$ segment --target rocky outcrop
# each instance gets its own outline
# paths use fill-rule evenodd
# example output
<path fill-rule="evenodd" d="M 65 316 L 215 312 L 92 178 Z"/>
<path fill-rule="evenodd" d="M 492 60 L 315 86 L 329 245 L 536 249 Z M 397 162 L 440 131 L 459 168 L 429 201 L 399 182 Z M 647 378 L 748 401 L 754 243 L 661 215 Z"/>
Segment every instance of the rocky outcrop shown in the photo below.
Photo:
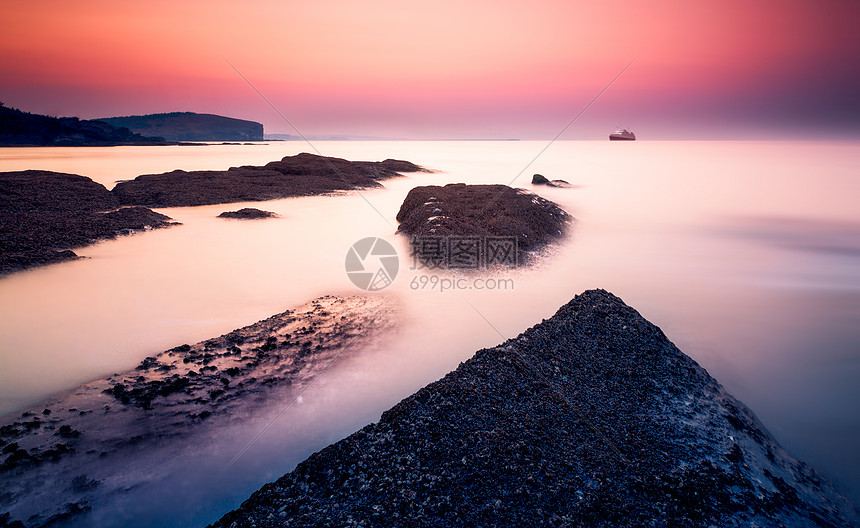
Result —
<path fill-rule="evenodd" d="M 0 275 L 37 266 L 76 259 L 77 255 L 71 249 L 132 232 L 176 225 L 168 217 L 143 207 L 120 207 L 115 196 L 101 185 L 83 176 L 45 171 L 26 171 L 0 173 Z"/>
<path fill-rule="evenodd" d="M 88 383 L 44 405 L 0 420 L 0 526 L 23 521 L 28 526 L 58 526 L 67 524 L 51 520 L 70 513 L 80 517 L 148 482 L 175 477 L 179 460 L 212 448 L 212 440 L 233 425 L 253 428 L 255 413 L 276 403 L 282 410 L 337 359 L 360 353 L 363 345 L 380 338 L 395 325 L 396 304 L 389 297 L 324 297 L 221 336 L 193 344 L 183 344 L 145 359 L 131 371 Z M 193 472 L 201 468 L 187 467 L 184 471 Z M 102 519 L 100 525 L 115 525 Z"/>
<path fill-rule="evenodd" d="M 564 180 L 556 179 L 558 180 L 549 180 L 544 176 L 540 174 L 534 174 L 531 183 L 534 185 L 542 185 L 550 187 L 556 187 L 567 188 L 572 187 L 570 183 Z"/>
<path fill-rule="evenodd" d="M 377 181 L 397 176 L 401 173 L 426 170 L 409 162 L 389 159 L 381 162 L 357 162 L 300 153 L 263 166 L 246 166 L 220 171 L 175 171 L 163 174 L 139 176 L 133 180 L 119 183 L 111 191 L 83 176 L 42 171 L 27 171 L 0 173 L 0 276 L 19 270 L 79 258 L 71 249 L 88 245 L 98 240 L 136 231 L 175 225 L 167 216 L 151 211 L 148 207 L 188 206 L 266 200 L 295 196 L 314 195 L 381 186 Z M 248 210 L 229 217 L 258 218 L 260 213 Z"/>
<path fill-rule="evenodd" d="M 279 216 L 275 213 L 254 208 L 243 208 L 235 211 L 225 211 L 218 215 L 219 218 L 248 220 L 259 219 L 265 219 Z"/>
<path fill-rule="evenodd" d="M 342 159 L 302 153 L 260 166 L 233 167 L 225 171 L 194 171 L 190 172 L 179 170 L 161 174 L 142 175 L 132 180 L 118 183 L 113 190 L 121 204 L 151 207 L 173 207 L 270 200 L 288 197 L 314 195 L 382 186 L 377 181 L 396 176 L 400 173 L 422 171 L 421 167 L 405 161 L 387 160 L 380 162 L 355 162 Z"/>
<path fill-rule="evenodd" d="M 66 117 L 60 118 L 29 113 L 0 105 L 0 146 L 103 146 L 126 145 L 162 145 L 171 144 L 161 137 L 144 137 L 125 128 L 117 127 L 100 120 L 84 120 L 74 117 Z"/>
<path fill-rule="evenodd" d="M 449 248 L 465 239 L 471 239 L 484 246 L 480 252 L 487 258 L 487 245 L 509 240 L 515 244 L 516 259 L 508 259 L 500 263 L 514 266 L 528 262 L 528 253 L 538 250 L 565 235 L 572 218 L 555 203 L 530 193 L 503 185 L 468 185 L 460 183 L 441 186 L 424 186 L 413 188 L 407 195 L 396 217 L 400 223 L 397 232 L 407 235 L 420 244 L 427 240 L 439 238 L 443 247 Z M 442 267 L 455 267 L 451 254 L 437 262 L 432 260 L 438 255 L 421 253 L 418 257 L 430 265 Z"/>
<path fill-rule="evenodd" d="M 103 118 L 99 120 L 114 126 L 126 128 L 135 133 L 145 136 L 155 136 L 164 138 L 171 141 L 263 141 L 263 125 L 257 122 L 210 114 L 201 114 L 190 112 L 173 112 L 166 113 Z"/>
<path fill-rule="evenodd" d="M 494 348 L 481 350 L 451 373 L 397 404 L 377 422 L 311 456 L 293 471 L 256 492 L 238 508 L 214 524 L 217 528 L 307 526 L 675 526 L 848 527 L 859 522 L 849 503 L 810 468 L 787 454 L 747 407 L 733 397 L 698 364 L 675 347 L 659 329 L 611 294 L 597 289 L 575 297 L 551 318 Z"/>

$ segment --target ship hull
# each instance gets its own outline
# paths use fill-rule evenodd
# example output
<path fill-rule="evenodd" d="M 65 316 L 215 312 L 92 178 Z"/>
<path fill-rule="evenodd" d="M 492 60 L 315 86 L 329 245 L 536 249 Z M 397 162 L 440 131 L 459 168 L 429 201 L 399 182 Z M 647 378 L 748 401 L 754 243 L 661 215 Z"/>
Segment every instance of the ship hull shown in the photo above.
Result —
<path fill-rule="evenodd" d="M 609 138 L 612 141 L 634 141 L 636 137 L 626 137 L 622 136 L 610 135 Z"/>

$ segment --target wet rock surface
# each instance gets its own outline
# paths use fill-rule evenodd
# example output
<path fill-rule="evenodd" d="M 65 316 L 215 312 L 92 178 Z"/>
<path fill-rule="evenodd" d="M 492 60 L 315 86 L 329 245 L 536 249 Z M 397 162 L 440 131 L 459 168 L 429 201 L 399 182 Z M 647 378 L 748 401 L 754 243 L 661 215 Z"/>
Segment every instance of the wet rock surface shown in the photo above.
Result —
<path fill-rule="evenodd" d="M 176 225 L 170 218 L 143 207 L 121 207 L 115 196 L 101 185 L 84 176 L 46 171 L 25 171 L 0 173 L 0 276 L 32 267 L 79 258 L 71 249 L 88 245 L 100 240 L 140 231 Z"/>
<path fill-rule="evenodd" d="M 481 350 L 450 374 L 414 394 L 383 414 L 379 421 L 311 456 L 293 471 L 256 492 L 238 508 L 215 523 L 214 527 L 335 526 L 774 526 L 856 526 L 858 520 L 849 503 L 811 469 L 785 452 L 747 407 L 726 392 L 704 369 L 674 346 L 659 329 L 607 291 L 593 289 L 576 297 L 549 319 L 495 348 Z"/>
<path fill-rule="evenodd" d="M 276 217 L 279 216 L 275 213 L 254 208 L 243 208 L 235 211 L 225 211 L 218 215 L 219 218 L 235 219 L 246 220 L 263 219 Z"/>
<path fill-rule="evenodd" d="M 554 180 L 549 180 L 544 176 L 540 174 L 534 174 L 531 183 L 534 185 L 542 185 L 550 187 L 569 188 L 573 186 L 567 181 L 558 179 Z"/>
<path fill-rule="evenodd" d="M 387 296 L 347 297 L 326 296 L 230 333 L 191 345 L 185 344 L 147 358 L 130 371 L 91 382 L 37 408 L 0 419 L 0 524 L 22 522 L 27 526 L 51 526 L 71 516 L 78 517 L 98 508 L 101 501 L 162 477 L 172 470 L 170 461 L 190 450 L 198 456 L 212 437 L 221 437 L 228 426 L 247 423 L 255 413 L 277 402 L 289 401 L 333 361 L 359 353 L 367 343 L 377 340 L 394 326 L 396 306 Z"/>
<path fill-rule="evenodd" d="M 459 183 L 442 186 L 422 186 L 413 188 L 407 195 L 396 217 L 400 224 L 397 231 L 416 239 L 442 238 L 445 246 L 454 237 L 474 237 L 481 240 L 492 238 L 515 238 L 518 254 L 517 263 L 526 263 L 530 252 L 538 250 L 564 236 L 572 220 L 571 216 L 555 203 L 530 193 L 503 185 L 468 185 Z"/>
<path fill-rule="evenodd" d="M 388 159 L 380 162 L 358 162 L 303 153 L 261 166 L 233 167 L 225 171 L 186 171 L 178 170 L 161 174 L 142 175 L 132 180 L 118 183 L 112 191 L 123 205 L 139 205 L 149 207 L 172 207 L 269 200 L 291 197 L 323 194 L 382 186 L 377 181 L 397 176 L 401 173 L 423 171 L 421 167 L 406 161 Z"/>
<path fill-rule="evenodd" d="M 0 275 L 43 265 L 77 259 L 73 249 L 106 239 L 139 231 L 175 225 L 167 216 L 151 211 L 147 207 L 168 207 L 269 200 L 287 197 L 324 194 L 381 186 L 378 181 L 404 173 L 426 170 L 407 161 L 388 159 L 381 162 L 355 162 L 303 153 L 261 166 L 245 166 L 222 171 L 175 171 L 163 174 L 139 176 L 133 180 L 118 183 L 111 192 L 85 176 L 36 170 L 0 173 Z M 263 218 L 264 211 L 249 208 L 226 214 L 230 218 Z"/>

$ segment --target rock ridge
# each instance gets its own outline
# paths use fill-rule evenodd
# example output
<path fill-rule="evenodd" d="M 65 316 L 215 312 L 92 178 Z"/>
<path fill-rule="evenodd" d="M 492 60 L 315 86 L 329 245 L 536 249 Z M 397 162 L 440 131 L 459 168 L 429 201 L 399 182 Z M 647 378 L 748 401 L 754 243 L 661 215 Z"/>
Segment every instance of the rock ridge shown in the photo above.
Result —
<path fill-rule="evenodd" d="M 333 526 L 856 526 L 858 521 L 853 506 L 812 470 L 786 453 L 747 407 L 727 393 L 704 369 L 674 346 L 660 330 L 615 296 L 603 290 L 591 290 L 575 297 L 553 316 L 501 345 L 480 351 L 454 371 L 392 407 L 376 422 L 311 456 L 290 473 L 262 488 L 212 527 Z"/>

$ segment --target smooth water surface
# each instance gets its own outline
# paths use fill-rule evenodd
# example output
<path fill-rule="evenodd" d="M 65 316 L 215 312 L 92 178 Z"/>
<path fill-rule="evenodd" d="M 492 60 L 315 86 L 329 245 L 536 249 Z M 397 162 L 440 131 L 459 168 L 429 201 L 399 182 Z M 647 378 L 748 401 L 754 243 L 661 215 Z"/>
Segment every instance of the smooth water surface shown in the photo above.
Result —
<path fill-rule="evenodd" d="M 394 243 L 401 257 L 400 274 L 384 294 L 396 296 L 403 305 L 399 329 L 388 339 L 337 364 L 304 395 L 304 404 L 287 410 L 236 463 L 241 469 L 224 473 L 224 463 L 268 421 L 267 415 L 250 418 L 246 428 L 220 434 L 197 456 L 170 462 L 183 477 L 141 488 L 105 510 L 100 523 L 199 525 L 212 521 L 265 482 L 276 478 L 309 454 L 372 421 L 386 408 L 452 369 L 481 347 L 493 346 L 539 322 L 584 289 L 605 287 L 642 313 L 756 413 L 790 452 L 837 482 L 860 503 L 860 307 L 860 145 L 847 142 L 557 142 L 526 168 L 546 142 L 322 142 L 315 145 L 322 154 L 357 160 L 405 159 L 439 171 L 383 181 L 385 188 L 335 196 L 296 198 L 262 203 L 159 209 L 183 225 L 108 241 L 75 251 L 88 258 L 0 278 L 0 413 L 13 413 L 83 382 L 134 367 L 143 358 L 179 344 L 196 342 L 241 327 L 324 294 L 358 294 L 342 267 L 348 247 L 360 238 L 377 235 Z M 454 182 L 513 184 L 558 202 L 577 219 L 568 240 L 548 251 L 535 267 L 492 275 L 507 280 L 505 289 L 441 291 L 423 278 L 435 272 L 411 268 L 407 242 L 396 233 L 395 216 L 406 193 L 414 186 Z M 265 162 L 311 149 L 303 143 L 287 142 L 241 146 L 0 149 L 0 170 L 45 169 L 86 175 L 110 188 L 117 180 L 176 169 L 217 169 Z M 280 218 L 248 222 L 217 219 L 218 213 L 249 205 L 279 213 Z M 530 183 L 533 172 L 575 184 L 570 190 L 534 187 Z M 159 514 L 139 505 L 152 499 L 164 505 Z M 183 501 L 169 500 L 179 490 L 190 495 Z"/>

